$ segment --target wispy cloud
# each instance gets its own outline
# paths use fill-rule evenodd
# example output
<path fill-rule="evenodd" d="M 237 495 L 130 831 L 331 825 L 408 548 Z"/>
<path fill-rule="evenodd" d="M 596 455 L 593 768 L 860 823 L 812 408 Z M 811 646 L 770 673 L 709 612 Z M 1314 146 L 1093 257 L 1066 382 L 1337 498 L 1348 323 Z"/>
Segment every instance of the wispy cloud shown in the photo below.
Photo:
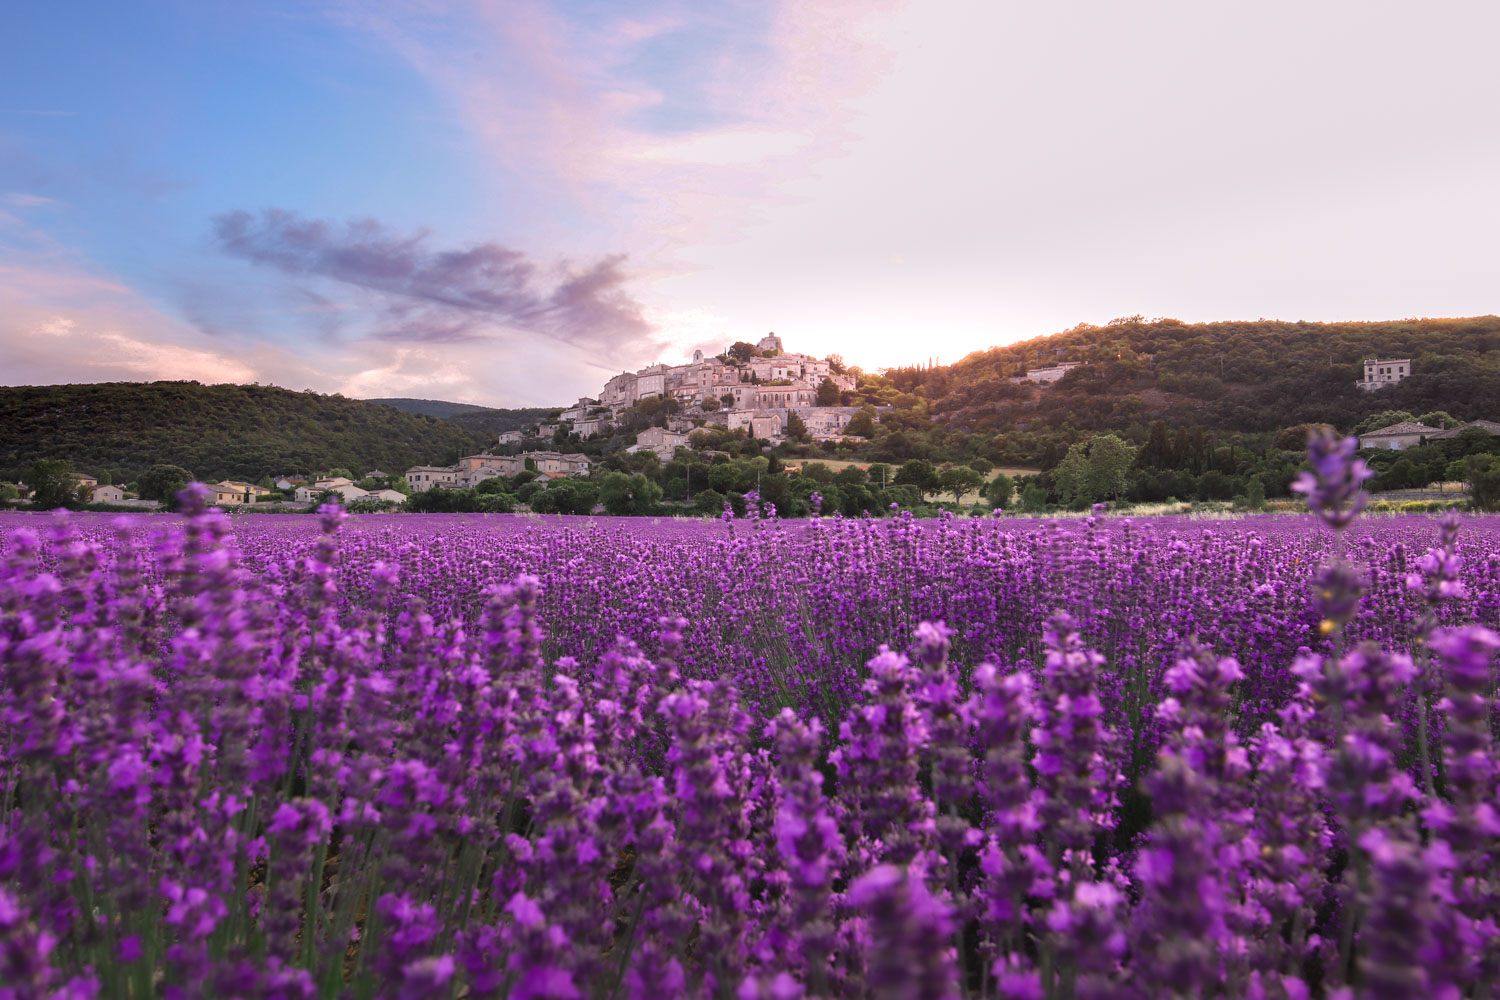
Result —
<path fill-rule="evenodd" d="M 5 203 L 18 208 L 30 208 L 54 206 L 63 204 L 56 199 L 24 192 L 7 192 L 4 196 Z"/>
<path fill-rule="evenodd" d="M 383 320 L 372 336 L 390 342 L 452 343 L 491 337 L 498 327 L 544 335 L 571 345 L 624 353 L 653 332 L 628 290 L 623 255 L 608 256 L 582 265 L 566 262 L 542 267 L 526 253 L 490 241 L 459 249 L 434 249 L 429 232 L 397 233 L 373 218 L 339 224 L 304 218 L 281 209 L 267 209 L 257 216 L 240 210 L 217 217 L 214 222 L 215 242 L 225 253 L 300 278 L 315 276 L 385 295 Z"/>

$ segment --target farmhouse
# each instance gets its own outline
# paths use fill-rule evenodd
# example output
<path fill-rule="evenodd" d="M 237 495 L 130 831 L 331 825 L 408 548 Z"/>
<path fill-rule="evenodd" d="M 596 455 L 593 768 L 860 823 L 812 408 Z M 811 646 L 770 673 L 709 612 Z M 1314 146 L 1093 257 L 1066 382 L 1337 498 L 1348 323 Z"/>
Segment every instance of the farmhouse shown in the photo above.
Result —
<path fill-rule="evenodd" d="M 1371 448 L 1395 450 L 1417 446 L 1435 434 L 1440 433 L 1439 429 L 1411 421 L 1404 421 L 1359 435 L 1359 444 L 1361 448 Z"/>
<path fill-rule="evenodd" d="M 1411 359 L 1367 359 L 1363 362 L 1364 378 L 1354 384 L 1363 391 L 1371 391 L 1399 383 L 1411 374 Z"/>
<path fill-rule="evenodd" d="M 103 485 L 94 487 L 91 497 L 92 502 L 99 503 L 117 503 L 125 500 L 125 493 L 120 487 L 112 485 Z"/>
<path fill-rule="evenodd" d="M 246 492 L 240 484 L 227 482 L 219 482 L 209 487 L 213 494 L 213 503 L 220 506 L 233 505 L 242 505 L 253 502 L 253 495 Z"/>

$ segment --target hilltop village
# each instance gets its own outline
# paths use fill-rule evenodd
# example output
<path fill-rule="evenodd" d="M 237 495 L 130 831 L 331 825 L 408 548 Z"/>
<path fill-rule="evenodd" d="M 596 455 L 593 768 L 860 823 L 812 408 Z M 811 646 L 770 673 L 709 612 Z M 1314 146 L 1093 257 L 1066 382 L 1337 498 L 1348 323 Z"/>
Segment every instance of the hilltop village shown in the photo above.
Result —
<path fill-rule="evenodd" d="M 739 341 L 712 358 L 697 350 L 690 362 L 679 365 L 655 364 L 635 372 L 624 372 L 608 380 L 597 398 L 583 397 L 559 413 L 555 421 L 498 435 L 496 452 L 465 456 L 448 466 L 417 466 L 407 470 L 406 479 L 414 490 L 474 487 L 485 480 L 530 469 L 548 478 L 588 474 L 593 462 L 585 454 L 519 449 L 526 441 L 594 438 L 611 433 L 644 411 L 658 422 L 638 430 L 626 453 L 652 452 L 665 463 L 700 430 L 742 432 L 747 438 L 778 444 L 790 436 L 821 442 L 839 441 L 864 407 L 843 404 L 856 390 L 856 376 L 837 357 L 821 359 L 786 350 L 780 337 L 772 332 L 754 344 Z"/>

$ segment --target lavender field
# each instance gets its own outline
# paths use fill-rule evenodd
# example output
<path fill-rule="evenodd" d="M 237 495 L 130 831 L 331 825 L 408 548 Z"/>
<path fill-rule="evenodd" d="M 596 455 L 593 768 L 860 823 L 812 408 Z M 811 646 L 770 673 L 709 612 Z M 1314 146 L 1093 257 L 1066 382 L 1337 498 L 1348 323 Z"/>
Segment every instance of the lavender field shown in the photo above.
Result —
<path fill-rule="evenodd" d="M 0 515 L 0 774 L 0 998 L 43 997 L 1048 997 L 1485 997 L 1500 968 L 1493 652 L 1500 643 L 1500 519 L 1354 518 L 1362 470 L 1342 446 L 1325 442 L 1304 485 L 1315 514 L 1232 520 L 819 519 L 680 523 L 496 515 L 226 516 L 192 503 L 186 518 Z"/>

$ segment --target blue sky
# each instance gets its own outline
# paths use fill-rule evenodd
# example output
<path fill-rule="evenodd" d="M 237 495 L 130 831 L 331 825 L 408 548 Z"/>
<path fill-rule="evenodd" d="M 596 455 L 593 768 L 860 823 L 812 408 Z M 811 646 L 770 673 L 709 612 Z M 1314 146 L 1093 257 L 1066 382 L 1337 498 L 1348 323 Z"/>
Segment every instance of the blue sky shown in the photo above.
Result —
<path fill-rule="evenodd" d="M 492 0 L 255 4 L 144 1 L 12 4 L 0 43 L 0 379 L 11 384 L 161 378 L 266 382 L 358 396 L 417 395 L 509 406 L 567 402 L 622 369 L 776 331 L 794 347 L 875 367 L 943 357 L 1128 313 L 1215 318 L 1366 319 L 1493 312 L 1500 169 L 1499 85 L 1487 47 L 1500 22 L 1489 3 L 1014 3 L 953 0 L 794 3 Z"/>

